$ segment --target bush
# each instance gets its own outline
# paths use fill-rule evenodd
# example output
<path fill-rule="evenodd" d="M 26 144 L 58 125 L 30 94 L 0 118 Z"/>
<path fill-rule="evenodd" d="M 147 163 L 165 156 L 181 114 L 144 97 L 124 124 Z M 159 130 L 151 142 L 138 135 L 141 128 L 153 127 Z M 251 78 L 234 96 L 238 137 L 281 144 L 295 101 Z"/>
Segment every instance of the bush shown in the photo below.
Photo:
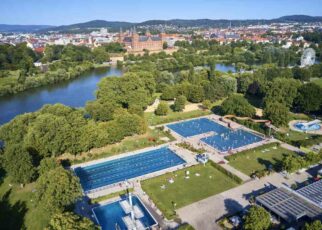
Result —
<path fill-rule="evenodd" d="M 163 116 L 167 115 L 169 108 L 168 104 L 164 102 L 160 102 L 160 103 L 155 111 L 155 114 L 159 116 Z"/>
<path fill-rule="evenodd" d="M 178 96 L 178 97 L 175 101 L 173 107 L 173 111 L 178 112 L 183 111 L 185 107 L 186 101 L 186 97 L 181 95 L 182 96 Z"/>

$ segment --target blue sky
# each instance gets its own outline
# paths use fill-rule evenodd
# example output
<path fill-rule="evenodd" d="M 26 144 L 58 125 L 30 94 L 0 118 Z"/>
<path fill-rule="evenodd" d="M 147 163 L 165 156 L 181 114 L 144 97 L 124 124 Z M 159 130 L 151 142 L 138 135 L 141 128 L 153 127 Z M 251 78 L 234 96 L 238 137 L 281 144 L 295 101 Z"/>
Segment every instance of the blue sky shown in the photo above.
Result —
<path fill-rule="evenodd" d="M 268 19 L 293 14 L 305 14 L 315 16 L 322 16 L 322 0 L 0 0 L 0 24 L 40 24 L 59 25 L 83 22 L 98 19 L 118 21 L 140 22 L 145 20 L 156 19 L 175 19 L 173 18 L 188 19 L 206 18 L 215 19 L 252 19 L 263 18 Z"/>

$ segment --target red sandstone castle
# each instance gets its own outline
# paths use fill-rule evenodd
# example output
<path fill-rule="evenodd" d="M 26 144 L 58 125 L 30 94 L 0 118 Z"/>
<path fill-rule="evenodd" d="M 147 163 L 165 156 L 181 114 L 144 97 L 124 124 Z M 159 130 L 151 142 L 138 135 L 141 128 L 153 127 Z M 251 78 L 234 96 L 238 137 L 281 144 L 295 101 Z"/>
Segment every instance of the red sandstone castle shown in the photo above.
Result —
<path fill-rule="evenodd" d="M 119 34 L 119 42 L 122 43 L 129 52 L 139 52 L 144 50 L 155 51 L 159 51 L 163 49 L 163 42 L 164 44 L 166 38 L 166 34 L 162 32 L 158 35 L 152 35 L 148 30 L 144 36 L 141 36 L 136 32 L 135 27 L 131 32 L 125 35 L 121 30 Z"/>

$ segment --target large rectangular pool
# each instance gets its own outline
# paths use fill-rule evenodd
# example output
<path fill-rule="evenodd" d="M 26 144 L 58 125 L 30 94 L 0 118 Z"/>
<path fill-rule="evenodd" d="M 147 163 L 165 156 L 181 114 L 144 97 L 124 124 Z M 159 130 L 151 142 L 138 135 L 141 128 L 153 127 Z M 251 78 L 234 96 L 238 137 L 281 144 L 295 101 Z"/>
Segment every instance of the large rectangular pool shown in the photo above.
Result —
<path fill-rule="evenodd" d="M 201 139 L 201 141 L 216 149 L 221 152 L 225 152 L 258 142 L 263 140 L 263 138 L 245 130 L 241 129 L 233 130 L 220 124 L 206 118 L 200 118 L 168 125 L 167 127 L 184 137 L 189 137 L 206 133 L 213 131 L 214 135 Z"/>
<path fill-rule="evenodd" d="M 167 127 L 184 137 L 189 137 L 213 131 L 214 132 L 220 134 L 229 131 L 229 128 L 226 127 L 212 121 L 206 118 L 201 118 L 199 119 L 195 119 L 178 123 L 167 125 Z"/>
<path fill-rule="evenodd" d="M 125 217 L 130 218 L 130 214 L 125 212 L 126 211 L 122 208 L 121 201 L 127 201 L 127 198 L 123 198 L 122 200 L 94 208 L 93 211 L 97 220 L 99 225 L 101 226 L 102 230 L 114 230 L 112 229 L 129 230 L 124 220 Z M 134 208 L 136 206 L 140 213 L 141 210 L 141 215 L 137 218 L 144 228 L 147 229 L 157 224 L 155 220 L 142 203 L 136 196 L 132 196 L 132 200 Z"/>
<path fill-rule="evenodd" d="M 240 129 L 233 131 L 231 130 L 227 132 L 223 133 L 219 135 L 214 135 L 209 137 L 203 138 L 200 140 L 202 141 L 216 149 L 220 151 L 221 152 L 226 152 L 230 150 L 236 149 L 244 146 L 258 142 L 263 140 L 262 138 L 256 135 L 241 129 Z"/>
<path fill-rule="evenodd" d="M 91 190 L 109 185 L 120 182 L 147 174 L 158 171 L 185 163 L 186 162 L 166 146 L 161 148 L 113 160 L 111 160 L 84 167 L 78 167 L 74 169 L 76 175 L 80 178 L 80 182 L 83 188 L 84 192 L 88 192 Z"/>

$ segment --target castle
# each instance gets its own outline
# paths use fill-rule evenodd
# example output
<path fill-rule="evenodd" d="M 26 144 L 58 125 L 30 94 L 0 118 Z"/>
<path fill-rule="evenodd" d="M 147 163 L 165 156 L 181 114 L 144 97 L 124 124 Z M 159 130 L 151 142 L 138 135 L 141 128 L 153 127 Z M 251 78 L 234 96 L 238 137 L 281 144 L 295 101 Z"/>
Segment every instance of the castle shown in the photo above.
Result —
<path fill-rule="evenodd" d="M 128 52 L 140 52 L 145 50 L 154 51 L 161 51 L 163 48 L 163 42 L 164 44 L 166 38 L 166 34 L 163 32 L 158 35 L 151 35 L 151 34 L 148 29 L 146 33 L 146 34 L 142 36 L 137 33 L 135 28 L 134 28 L 127 34 L 122 33 L 122 29 L 120 30 L 118 42 L 124 45 Z"/>

